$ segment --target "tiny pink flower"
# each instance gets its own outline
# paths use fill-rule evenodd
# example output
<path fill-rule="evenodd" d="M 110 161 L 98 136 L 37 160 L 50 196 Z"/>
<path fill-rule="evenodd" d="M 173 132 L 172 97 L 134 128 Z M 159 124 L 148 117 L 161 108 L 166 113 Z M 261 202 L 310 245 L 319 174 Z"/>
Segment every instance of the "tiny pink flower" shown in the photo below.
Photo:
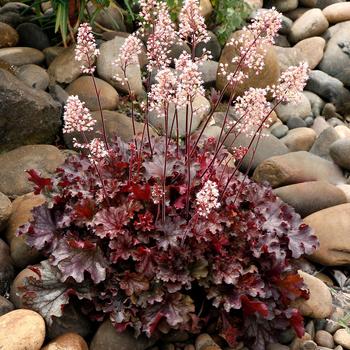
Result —
<path fill-rule="evenodd" d="M 75 50 L 75 60 L 82 63 L 81 68 L 82 72 L 88 74 L 93 74 L 95 70 L 94 62 L 96 58 L 99 54 L 99 49 L 97 49 L 95 39 L 93 33 L 92 35 L 92 30 L 91 26 L 87 23 L 82 23 L 78 30 L 77 40 L 77 44 Z"/>
<path fill-rule="evenodd" d="M 172 21 L 169 14 L 168 9 L 165 3 L 159 3 L 158 8 L 157 17 L 154 24 L 153 31 L 149 36 L 147 42 L 147 55 L 149 63 L 147 68 L 150 73 L 155 69 L 159 70 L 168 67 L 172 61 L 169 57 L 170 48 L 174 43 L 176 39 L 176 35 L 173 22 Z"/>
<path fill-rule="evenodd" d="M 85 107 L 85 103 L 79 100 L 78 96 L 69 96 L 67 100 L 66 104 L 64 108 L 64 113 L 63 117 L 64 121 L 64 126 L 63 131 L 64 133 L 83 132 L 92 131 L 95 124 L 96 124 L 96 120 L 93 119 L 88 108 Z"/>
<path fill-rule="evenodd" d="M 255 133 L 257 128 L 259 129 L 268 127 L 270 122 L 269 117 L 270 112 L 271 114 L 271 108 L 270 103 L 266 100 L 267 91 L 266 89 L 250 88 L 241 96 L 237 98 L 234 107 L 233 107 L 237 122 L 232 122 L 231 125 L 234 124 L 233 132 L 243 133 L 251 137 Z"/>
<path fill-rule="evenodd" d="M 175 62 L 175 68 L 179 75 L 177 81 L 178 81 L 177 92 L 177 102 L 180 106 L 186 105 L 190 101 L 192 101 L 195 96 L 200 95 L 204 96 L 205 92 L 203 85 L 203 81 L 201 72 L 199 71 L 198 64 L 192 61 L 191 57 L 188 53 L 184 52 L 180 56 Z"/>
<path fill-rule="evenodd" d="M 128 36 L 120 49 L 119 57 L 114 63 L 115 66 L 121 69 L 122 73 L 122 77 L 120 74 L 116 74 L 114 78 L 124 84 L 127 82 L 126 70 L 128 66 L 139 63 L 138 56 L 142 51 L 142 41 L 133 34 Z"/>
<path fill-rule="evenodd" d="M 306 62 L 298 64 L 300 66 L 294 66 L 290 67 L 285 71 L 281 75 L 277 86 L 273 86 L 271 89 L 274 98 L 279 102 L 287 102 L 296 103 L 300 101 L 301 95 L 300 95 L 304 88 L 308 79 L 309 69 L 308 64 Z"/>
<path fill-rule="evenodd" d="M 176 99 L 177 79 L 173 71 L 169 68 L 164 68 L 158 72 L 155 78 L 156 83 L 152 85 L 151 90 L 149 94 L 150 106 L 150 110 L 155 110 L 163 114 L 168 109 L 169 103 L 176 103 Z"/>
<path fill-rule="evenodd" d="M 218 188 L 216 182 L 210 181 L 212 180 L 207 180 L 207 181 L 202 188 L 196 195 L 196 199 L 197 213 L 201 216 L 207 218 L 210 213 L 215 209 L 219 208 L 220 204 L 218 200 L 219 194 Z"/>
<path fill-rule="evenodd" d="M 201 42 L 208 42 L 210 39 L 206 26 L 204 18 L 201 14 L 198 0 L 185 0 L 185 1 L 179 16 L 179 34 L 182 39 L 188 42 L 192 47 L 196 45 Z"/>
<path fill-rule="evenodd" d="M 99 163 L 97 162 L 103 159 L 108 155 L 108 151 L 106 149 L 105 144 L 102 140 L 98 138 L 94 138 L 89 144 L 87 147 L 89 149 L 90 153 L 88 156 L 91 161 L 94 162 Z"/>
<path fill-rule="evenodd" d="M 158 10 L 158 1 L 156 0 L 141 0 L 139 1 L 140 7 L 140 15 L 142 19 L 141 24 L 144 25 L 152 25 L 156 16 L 157 16 Z"/>

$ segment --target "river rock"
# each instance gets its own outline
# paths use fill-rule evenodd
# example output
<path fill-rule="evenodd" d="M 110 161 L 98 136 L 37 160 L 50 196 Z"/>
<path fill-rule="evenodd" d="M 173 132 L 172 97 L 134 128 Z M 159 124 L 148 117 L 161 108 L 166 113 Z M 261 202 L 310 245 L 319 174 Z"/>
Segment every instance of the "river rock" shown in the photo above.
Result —
<path fill-rule="evenodd" d="M 312 92 L 308 91 L 303 91 L 303 95 L 307 97 L 310 103 L 311 107 L 312 113 L 315 118 L 321 115 L 321 111 L 322 111 L 325 104 L 325 102 L 316 94 Z"/>
<path fill-rule="evenodd" d="M 302 40 L 310 37 L 317 36 L 325 32 L 329 26 L 328 22 L 326 18 L 320 9 L 314 8 L 306 12 L 295 21 L 292 26 L 290 33 L 289 38 L 292 43 L 295 43 Z"/>
<path fill-rule="evenodd" d="M 309 75 L 309 79 L 305 88 L 305 89 L 313 92 L 321 97 L 326 100 L 335 104 L 338 112 L 349 110 L 350 92 L 346 89 L 341 81 L 333 77 L 322 71 L 318 70 L 312 70 Z"/>
<path fill-rule="evenodd" d="M 350 130 L 347 126 L 343 125 L 339 125 L 334 128 L 336 132 L 337 132 L 341 139 L 342 138 L 350 138 Z"/>
<path fill-rule="evenodd" d="M 303 7 L 299 7 L 294 10 L 289 11 L 284 13 L 284 15 L 293 21 L 295 21 L 299 18 L 306 12 L 310 10 L 311 9 Z"/>
<path fill-rule="evenodd" d="M 31 210 L 35 207 L 43 204 L 45 200 L 42 196 L 30 193 L 16 198 L 13 202 L 13 212 L 9 220 L 8 227 L 6 231 L 6 240 L 10 245 L 11 257 L 16 267 L 23 268 L 31 264 L 37 263 L 41 256 L 36 249 L 30 247 L 26 242 L 26 235 L 16 236 L 16 233 L 19 227 L 27 223 L 32 217 Z"/>
<path fill-rule="evenodd" d="M 16 45 L 18 41 L 18 34 L 14 28 L 13 28 L 9 25 L 5 23 L 0 22 L 0 48 L 11 47 Z"/>
<path fill-rule="evenodd" d="M 330 127 L 330 124 L 326 121 L 324 117 L 320 116 L 319 116 L 314 119 L 314 124 L 313 122 L 312 129 L 317 133 L 315 134 L 319 135 L 326 129 Z"/>
<path fill-rule="evenodd" d="M 320 157 L 324 158 L 328 160 L 332 160 L 332 159 L 329 153 L 331 145 L 340 138 L 340 137 L 333 127 L 329 127 L 321 132 L 321 133 L 317 138 L 310 150 L 310 152 Z"/>
<path fill-rule="evenodd" d="M 133 134 L 132 119 L 125 115 L 118 112 L 104 110 L 103 115 L 105 122 L 105 126 L 108 140 L 112 140 L 116 136 L 120 137 L 124 142 L 128 142 L 132 140 Z M 73 133 L 69 134 L 65 134 L 63 135 L 65 143 L 71 149 L 73 149 L 73 138 L 75 137 L 79 142 L 83 142 L 83 139 L 80 133 Z M 92 116 L 97 122 L 95 126 L 95 131 L 102 130 L 102 126 L 100 112 L 92 112 Z M 141 134 L 144 128 L 144 123 L 138 122 L 135 121 L 135 130 L 137 135 Z M 102 137 L 95 132 L 86 132 L 87 140 L 91 140 L 96 137 Z M 150 126 L 150 135 L 156 135 L 156 134 Z"/>
<path fill-rule="evenodd" d="M 0 192 L 0 232 L 6 227 L 8 220 L 12 212 L 12 205 L 10 200 L 7 196 Z"/>
<path fill-rule="evenodd" d="M 335 163 L 347 170 L 350 170 L 350 139 L 340 139 L 336 141 L 330 146 L 330 154 Z"/>
<path fill-rule="evenodd" d="M 26 305 L 24 305 L 23 296 L 23 288 L 25 285 L 26 279 L 30 277 L 37 279 L 38 279 L 38 275 L 32 270 L 28 268 L 24 268 L 21 272 L 20 271 L 14 280 L 11 286 L 10 293 L 10 301 L 12 302 L 16 309 L 26 308 Z"/>
<path fill-rule="evenodd" d="M 313 228 L 320 242 L 320 248 L 311 256 L 309 258 L 318 263 L 328 266 L 348 265 L 350 261 L 350 242 L 348 233 L 350 229 L 350 204 L 347 203 L 324 209 L 308 216 L 304 220 L 304 222 Z"/>
<path fill-rule="evenodd" d="M 288 134 L 280 140 L 288 147 L 288 148 L 291 152 L 300 151 L 309 151 L 313 144 L 316 138 L 316 134 L 314 130 L 304 127 L 299 128 L 290 130 Z"/>
<path fill-rule="evenodd" d="M 309 116 L 312 115 L 311 106 L 311 105 L 308 99 L 304 94 L 300 94 L 300 99 L 301 100 L 296 103 L 280 103 L 275 109 L 279 119 L 283 122 L 286 123 L 288 122 L 289 118 L 294 117 L 299 117 L 303 119 L 304 119 Z"/>
<path fill-rule="evenodd" d="M 62 316 L 58 318 L 58 317 L 53 316 L 53 323 L 47 326 L 47 336 L 50 340 L 55 339 L 60 336 L 67 333 L 75 333 L 79 335 L 83 338 L 90 337 L 93 329 L 92 326 L 91 321 L 76 308 L 72 303 L 64 307 Z"/>
<path fill-rule="evenodd" d="M 56 46 L 50 46 L 43 50 L 43 52 L 45 56 L 46 65 L 49 66 L 58 55 L 65 51 L 65 49 L 64 47 Z"/>
<path fill-rule="evenodd" d="M 206 117 L 210 110 L 210 102 L 204 97 L 199 95 L 194 98 L 193 103 L 193 110 L 194 110 L 192 122 L 192 127 L 190 131 L 192 133 L 196 130 L 204 118 Z M 164 116 L 160 115 L 155 111 L 151 111 L 149 114 L 149 120 L 151 125 L 162 132 L 165 132 L 165 120 Z M 178 123 L 179 137 L 184 137 L 186 134 L 186 107 L 178 108 Z M 170 102 L 169 107 L 168 129 L 170 133 L 170 131 L 174 116 L 175 110 L 174 102 Z M 177 135 L 176 126 L 176 121 L 173 128 L 172 135 L 174 137 L 178 136 Z"/>
<path fill-rule="evenodd" d="M 266 53 L 264 57 L 264 61 L 265 65 L 261 72 L 257 76 L 255 71 L 249 69 L 245 72 L 248 74 L 248 79 L 247 79 L 235 89 L 235 94 L 240 95 L 246 90 L 250 87 L 260 88 L 264 88 L 268 85 L 272 85 L 276 84 L 280 75 L 280 70 L 279 66 L 278 59 L 275 49 L 271 46 L 266 46 Z M 223 50 L 220 57 L 219 64 L 228 64 L 227 73 L 233 73 L 236 68 L 236 64 L 232 64 L 232 59 L 237 55 L 237 51 L 232 46 L 226 45 Z M 227 78 L 219 74 L 218 74 L 216 83 L 217 89 L 222 90 L 227 82 Z M 228 41 L 232 39 L 232 38 L 239 39 L 242 34 L 242 31 L 236 31 L 230 37 Z M 232 94 L 232 89 L 228 88 L 226 91 L 226 95 Z"/>
<path fill-rule="evenodd" d="M 298 7 L 298 0 L 272 0 L 268 1 L 268 6 L 271 7 L 273 6 L 274 7 L 280 12 L 285 12 L 289 11 L 294 10 Z"/>
<path fill-rule="evenodd" d="M 54 141 L 59 131 L 61 123 L 61 107 L 50 95 L 43 91 L 35 89 L 29 87 L 7 71 L 0 69 L 0 100 L 2 101 L 0 105 L 0 152 L 12 149 L 25 144 L 46 143 L 50 143 Z"/>
<path fill-rule="evenodd" d="M 198 68 L 202 75 L 203 83 L 206 88 L 210 87 L 214 87 L 216 83 L 216 79 L 218 67 L 219 66 L 218 62 L 210 60 L 208 60 L 203 62 Z"/>
<path fill-rule="evenodd" d="M 0 295 L 0 317 L 9 312 L 15 309 L 13 305 L 9 300 L 4 297 Z"/>
<path fill-rule="evenodd" d="M 116 74 L 123 78 L 123 74 L 120 68 L 116 67 L 114 63 L 119 57 L 120 49 L 124 43 L 126 38 L 121 36 L 117 36 L 113 39 L 108 41 L 101 44 L 100 49 L 100 54 L 97 59 L 97 72 L 100 77 L 108 82 L 112 85 L 119 91 L 124 93 L 128 93 L 127 85 L 120 82 L 115 79 Z M 132 91 L 138 96 L 144 95 L 144 91 L 142 83 L 140 64 L 135 64 L 129 65 L 126 71 L 126 75 Z"/>
<path fill-rule="evenodd" d="M 337 330 L 335 334 L 334 335 L 334 341 L 338 344 L 342 346 L 346 349 L 350 349 L 350 334 L 347 329 L 342 328 L 342 329 Z"/>
<path fill-rule="evenodd" d="M 36 49 L 27 47 L 11 47 L 7 48 L 0 48 L 0 59 L 5 61 L 12 65 L 20 66 L 26 64 L 39 64 L 43 62 L 45 58 L 44 54 L 40 51 Z"/>
<path fill-rule="evenodd" d="M 124 21 L 124 17 L 123 10 L 115 3 L 110 1 L 109 5 L 104 7 L 99 12 L 99 7 L 96 7 L 97 3 L 90 2 L 86 5 L 90 13 L 94 13 L 96 10 L 96 15 L 93 22 L 93 27 L 94 31 L 99 32 L 105 32 L 107 28 L 107 30 L 117 30 L 122 32 L 126 32 L 126 27 Z M 101 29 L 101 25 L 105 29 Z"/>
<path fill-rule="evenodd" d="M 201 0 L 199 1 L 200 7 L 200 12 L 203 17 L 208 18 L 211 14 L 213 11 L 213 7 L 210 0 Z"/>
<path fill-rule="evenodd" d="M 83 338 L 79 335 L 75 333 L 66 333 L 51 341 L 50 343 L 41 349 L 42 350 L 63 350 L 61 349 L 68 350 L 89 350 L 87 344 Z"/>
<path fill-rule="evenodd" d="M 320 346 L 321 346 L 333 349 L 334 347 L 334 342 L 333 338 L 331 334 L 324 330 L 320 330 L 316 332 L 315 339 L 316 343 Z"/>
<path fill-rule="evenodd" d="M 322 71 L 338 79 L 342 82 L 347 86 L 350 86 L 350 43 L 347 39 L 350 34 L 350 21 L 342 23 L 335 26 L 337 29 L 333 34 L 327 43 L 326 49 L 322 60 L 319 66 Z M 346 5 L 350 5 L 350 3 L 345 3 Z M 335 5 L 340 5 L 340 3 Z"/>
<path fill-rule="evenodd" d="M 326 42 L 323 38 L 319 37 L 312 37 L 300 41 L 293 47 L 275 47 L 277 53 L 280 66 L 282 71 L 285 71 L 288 67 L 297 65 L 301 62 L 307 62 L 310 68 L 310 69 L 314 69 L 319 63 L 322 59 Z"/>
<path fill-rule="evenodd" d="M 85 101 L 85 106 L 91 111 L 95 111 L 99 110 L 99 106 L 97 96 L 95 89 L 93 80 L 91 76 L 84 76 L 80 77 L 69 85 L 66 90 L 69 95 L 78 95 L 81 101 Z M 117 108 L 119 100 L 119 96 L 116 90 L 108 83 L 98 78 L 95 78 L 95 83 L 98 91 L 100 95 L 101 108 L 105 110 L 114 110 Z"/>
<path fill-rule="evenodd" d="M 28 180 L 28 176 L 25 170 L 35 169 L 42 174 L 42 176 L 47 177 L 56 170 L 56 168 L 64 162 L 65 158 L 61 151 L 56 147 L 49 145 L 29 145 L 27 146 L 23 146 L 6 153 L 0 154 L 0 192 L 1 192 L 10 197 L 14 197 L 31 192 L 33 189 L 33 185 Z"/>
<path fill-rule="evenodd" d="M 347 199 L 342 190 L 331 184 L 325 181 L 315 181 L 311 182 L 306 182 L 275 188 L 274 193 L 278 196 L 285 202 L 290 205 L 303 217 L 305 217 L 320 210 L 337 205 L 346 203 Z"/>
<path fill-rule="evenodd" d="M 40 50 L 42 50 L 50 46 L 50 42 L 48 37 L 41 27 L 34 23 L 21 23 L 16 29 L 19 35 L 19 45 L 26 47 L 31 47 Z"/>
<path fill-rule="evenodd" d="M 10 251 L 8 246 L 1 238 L 0 240 L 0 295 L 5 295 L 8 291 L 12 281 L 14 279 L 15 273 L 14 275 L 14 270 L 13 263 L 10 256 Z"/>
<path fill-rule="evenodd" d="M 46 90 L 49 84 L 49 76 L 45 69 L 37 65 L 31 64 L 27 64 L 29 65 L 24 65 L 18 68 L 16 76 L 27 85 L 32 88 L 38 89 L 41 90 Z"/>
<path fill-rule="evenodd" d="M 288 134 L 289 128 L 285 125 L 281 123 L 281 124 L 275 126 L 274 124 L 270 129 L 271 134 L 276 137 L 280 139 Z"/>
<path fill-rule="evenodd" d="M 291 129 L 302 128 L 307 126 L 306 122 L 301 118 L 297 116 L 293 116 L 288 119 L 287 124 L 288 128 Z"/>
<path fill-rule="evenodd" d="M 215 350 L 219 350 L 221 349 L 209 334 L 203 333 L 198 336 L 195 341 L 195 349 L 198 350 L 204 350 L 208 349 Z"/>
<path fill-rule="evenodd" d="M 308 300 L 303 299 L 299 299 L 295 301 L 293 306 L 297 307 L 300 311 L 303 316 L 308 317 L 315 318 L 319 319 L 328 317 L 332 311 L 332 297 L 328 287 L 319 279 L 300 270 L 298 272 L 303 279 L 306 286 L 309 290 L 310 294 Z"/>
<path fill-rule="evenodd" d="M 82 63 L 75 60 L 75 47 L 70 47 L 62 50 L 49 66 L 48 71 L 49 75 L 56 81 L 59 83 L 64 83 L 68 84 L 78 78 L 81 74 L 81 67 Z"/>
<path fill-rule="evenodd" d="M 211 59 L 215 61 L 218 61 L 220 57 L 221 50 L 221 46 L 216 35 L 212 32 L 208 30 L 208 33 L 210 40 L 206 43 L 201 42 L 197 45 L 195 49 L 195 53 L 196 57 L 200 57 L 203 55 L 203 51 L 205 48 L 207 52 L 210 51 L 212 57 Z"/>
<path fill-rule="evenodd" d="M 340 2 L 328 6 L 323 9 L 323 13 L 327 19 L 330 24 L 334 24 L 336 23 L 350 20 L 350 4 L 346 2 Z"/>
<path fill-rule="evenodd" d="M 305 151 L 299 151 L 273 157 L 263 161 L 255 170 L 253 178 L 258 182 L 268 181 L 273 188 L 279 187 L 291 184 L 312 181 L 324 180 L 334 184 L 346 183 L 341 170 L 337 165 L 336 165 L 331 162 Z"/>
<path fill-rule="evenodd" d="M 127 330 L 121 333 L 117 332 L 109 320 L 107 320 L 100 326 L 93 339 L 90 346 L 90 350 L 116 350 L 114 349 L 123 350 L 144 350 L 154 344 L 154 340 L 141 336 L 136 339 L 133 335 L 133 333 Z"/>
<path fill-rule="evenodd" d="M 36 312 L 30 310 L 19 309 L 10 312 L 0 317 L 0 348 L 5 350 L 40 350 L 45 338 L 45 323 L 42 317 Z"/>

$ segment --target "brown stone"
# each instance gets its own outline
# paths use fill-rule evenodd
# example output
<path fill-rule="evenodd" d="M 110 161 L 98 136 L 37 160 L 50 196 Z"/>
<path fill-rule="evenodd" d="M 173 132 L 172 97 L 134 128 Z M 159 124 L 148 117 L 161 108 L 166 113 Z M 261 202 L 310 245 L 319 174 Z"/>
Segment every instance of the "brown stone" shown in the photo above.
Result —
<path fill-rule="evenodd" d="M 31 277 L 38 279 L 38 275 L 35 272 L 28 268 L 26 268 L 20 272 L 16 277 L 13 282 L 11 286 L 10 295 L 10 300 L 14 305 L 16 309 L 20 309 L 26 307 L 23 304 L 22 296 L 23 292 L 23 288 L 25 284 L 26 278 Z"/>
<path fill-rule="evenodd" d="M 292 152 L 284 155 L 272 157 L 262 162 L 256 169 L 253 176 L 254 180 L 258 182 L 268 181 L 271 185 L 274 188 L 296 183 L 311 181 L 316 181 L 323 180 L 333 184 L 346 183 L 341 170 L 341 169 L 333 163 L 305 151 L 301 151 L 297 152 Z"/>
<path fill-rule="evenodd" d="M 87 344 L 83 338 L 78 334 L 72 333 L 66 333 L 56 338 L 43 348 L 40 350 L 89 350 Z"/>
<path fill-rule="evenodd" d="M 314 229 L 320 243 L 319 249 L 311 256 L 309 258 L 314 261 L 321 264 L 331 266 L 346 265 L 350 263 L 350 204 L 347 203 L 324 209 L 308 216 L 303 221 Z"/>
<path fill-rule="evenodd" d="M 100 107 L 98 101 L 94 83 L 91 76 L 82 76 L 74 81 L 66 88 L 66 92 L 70 95 L 78 95 L 79 99 L 84 102 L 86 107 L 91 111 L 97 111 Z M 99 92 L 101 108 L 104 110 L 114 110 L 118 107 L 119 96 L 116 90 L 108 83 L 98 78 L 94 78 L 97 90 Z"/>
<path fill-rule="evenodd" d="M 18 34 L 14 28 L 7 24 L 2 22 L 0 22 L 0 48 L 7 47 L 11 47 L 16 45 L 18 41 L 19 37 Z"/>
<path fill-rule="evenodd" d="M 25 170 L 34 169 L 41 173 L 42 176 L 47 177 L 51 174 L 64 162 L 65 158 L 61 151 L 56 147 L 49 145 L 26 145 L 28 146 L 23 146 L 6 153 L 0 154 L 0 191 L 10 197 L 16 197 L 31 192 L 33 189 L 33 185 L 28 180 L 28 175 Z"/>
<path fill-rule="evenodd" d="M 30 193 L 16 198 L 13 203 L 13 211 L 8 223 L 7 229 L 5 233 L 6 239 L 10 246 L 11 257 L 15 265 L 20 268 L 23 268 L 30 264 L 36 263 L 40 257 L 40 255 L 36 249 L 32 248 L 27 245 L 25 235 L 16 236 L 17 229 L 28 222 L 32 217 L 31 210 L 35 207 L 40 205 L 46 200 L 41 196 Z"/>
<path fill-rule="evenodd" d="M 280 139 L 289 149 L 291 152 L 300 151 L 309 151 L 313 144 L 316 138 L 316 134 L 315 131 L 309 128 L 305 127 L 300 127 L 302 128 L 298 128 L 290 130 L 287 135 Z"/>
<path fill-rule="evenodd" d="M 45 323 L 42 317 L 36 312 L 30 310 L 19 309 L 10 312 L 0 317 L 0 349 L 9 350 L 40 350 L 45 338 Z"/>
<path fill-rule="evenodd" d="M 346 203 L 347 199 L 342 190 L 331 184 L 325 181 L 316 181 L 312 182 L 306 182 L 280 187 L 274 190 L 273 192 L 285 202 L 290 205 L 303 217 L 305 217 L 320 210 L 337 205 Z"/>
<path fill-rule="evenodd" d="M 121 333 L 116 331 L 110 321 L 105 321 L 99 328 L 96 333 L 92 341 L 90 346 L 90 350 L 128 350 L 132 349 L 135 350 L 144 350 L 149 347 L 153 345 L 155 341 L 151 339 L 141 336 L 136 339 L 132 332 L 126 331 Z"/>
<path fill-rule="evenodd" d="M 309 299 L 307 300 L 301 298 L 293 302 L 293 306 L 298 308 L 302 315 L 306 317 L 317 318 L 327 318 L 331 314 L 333 306 L 332 305 L 332 296 L 330 292 L 328 287 L 320 280 L 313 276 L 306 273 L 302 271 L 298 271 L 299 274 L 303 279 L 306 286 L 309 290 Z"/>
<path fill-rule="evenodd" d="M 107 137 L 110 140 L 116 136 L 120 137 L 124 142 L 128 142 L 132 140 L 133 134 L 132 119 L 124 114 L 117 112 L 104 110 L 103 115 L 105 122 Z M 74 136 L 79 142 L 84 142 L 84 141 L 80 133 L 72 133 L 70 134 L 64 134 L 64 140 L 69 148 L 73 149 L 73 140 Z M 96 111 L 97 112 L 92 112 L 92 116 L 97 122 L 94 129 L 97 130 L 102 130 L 102 124 L 101 119 L 100 112 Z M 135 128 L 136 134 L 141 134 L 144 128 L 144 124 L 140 122 L 135 122 Z M 89 141 L 96 137 L 102 137 L 94 132 L 87 132 L 86 135 Z M 156 134 L 150 126 L 150 134 L 154 135 Z"/>
<path fill-rule="evenodd" d="M 330 5 L 323 9 L 323 13 L 327 19 L 329 23 L 334 24 L 339 22 L 346 21 L 350 20 L 350 3 L 348 2 L 338 2 L 340 3 L 335 3 L 331 5 Z"/>
<path fill-rule="evenodd" d="M 289 38 L 291 42 L 295 43 L 304 39 L 311 37 L 320 35 L 326 31 L 329 25 L 328 21 L 320 9 L 314 8 L 307 11 L 294 22 L 291 29 L 290 33 Z"/>

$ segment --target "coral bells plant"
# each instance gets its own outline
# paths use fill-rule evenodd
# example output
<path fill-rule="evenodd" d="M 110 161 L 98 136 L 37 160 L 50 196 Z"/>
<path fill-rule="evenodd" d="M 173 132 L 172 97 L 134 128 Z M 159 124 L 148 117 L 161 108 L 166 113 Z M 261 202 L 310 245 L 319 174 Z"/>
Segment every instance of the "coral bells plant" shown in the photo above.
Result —
<path fill-rule="evenodd" d="M 194 55 L 195 47 L 209 38 L 196 0 L 185 0 L 178 31 L 171 22 L 165 4 L 150 0 L 143 0 L 141 4 L 141 29 L 127 38 L 116 63 L 122 76 L 116 77 L 127 84 L 132 105 L 131 115 L 133 123 L 136 99 L 127 78 L 128 65 L 135 63 L 142 47 L 139 35 L 147 33 L 148 76 L 146 80 L 147 98 L 142 102 L 144 130 L 130 142 L 107 138 L 101 109 L 102 130 L 97 130 L 96 136 L 91 142 L 85 134 L 96 127 L 95 120 L 76 95 L 68 99 L 64 115 L 64 133 L 81 132 L 83 142 L 75 141 L 75 146 L 82 149 L 84 154 L 70 156 L 51 178 L 43 178 L 34 170 L 29 171 L 30 179 L 35 185 L 35 193 L 46 196 L 46 203 L 33 209 L 33 220 L 19 230 L 19 234 L 25 234 L 28 244 L 42 252 L 48 259 L 32 268 L 37 276 L 28 278 L 22 295 L 27 306 L 40 312 L 50 324 L 53 316 L 60 317 L 65 306 L 73 300 L 93 320 L 109 319 L 118 331 L 133 328 L 136 337 L 141 334 L 157 337 L 172 330 L 179 330 L 194 333 L 209 329 L 220 334 L 231 347 L 242 337 L 252 349 L 263 350 L 279 330 L 292 326 L 300 337 L 303 333 L 303 321 L 298 311 L 289 305 L 296 299 L 309 296 L 294 266 L 294 260 L 314 251 L 318 243 L 310 228 L 302 223 L 298 214 L 274 195 L 269 187 L 255 183 L 238 170 L 246 157 L 251 162 L 258 142 L 273 110 L 281 102 L 297 101 L 307 79 L 307 65 L 292 67 L 281 75 L 279 84 L 263 89 L 249 89 L 240 97 L 230 96 L 220 134 L 217 138 L 204 138 L 204 132 L 211 123 L 213 114 L 223 100 L 226 87 L 236 86 L 246 79 L 245 68 L 255 69 L 258 75 L 265 61 L 259 55 L 263 46 L 272 41 L 280 25 L 280 15 L 274 10 L 265 11 L 244 30 L 243 40 L 239 42 L 240 49 L 235 72 L 227 72 L 223 66 L 219 71 L 228 77 L 225 89 L 212 97 L 211 108 L 199 131 L 190 134 L 195 98 L 205 93 L 198 67 L 211 55 L 206 51 L 201 58 Z M 94 79 L 93 57 L 98 53 L 90 28 L 82 24 L 76 58 L 84 62 L 82 69 Z M 169 45 L 175 40 L 187 41 L 193 54 L 184 52 L 172 63 L 168 56 Z M 163 137 L 150 137 L 148 116 L 151 110 L 164 120 Z M 229 135 L 234 138 L 243 133 L 252 139 L 249 146 L 230 149 L 223 147 Z M 181 138 L 178 129 L 180 109 L 185 109 L 186 134 Z M 156 69 L 155 84 L 150 84 L 150 73 Z M 265 99 L 268 94 L 274 97 L 272 104 Z M 236 119 L 228 117 L 232 108 Z"/>

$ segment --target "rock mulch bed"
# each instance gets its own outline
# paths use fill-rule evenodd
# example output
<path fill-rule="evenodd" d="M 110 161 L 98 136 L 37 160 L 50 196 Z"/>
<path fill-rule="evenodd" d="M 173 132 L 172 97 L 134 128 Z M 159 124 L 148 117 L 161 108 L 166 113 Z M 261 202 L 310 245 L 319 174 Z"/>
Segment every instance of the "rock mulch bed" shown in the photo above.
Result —
<path fill-rule="evenodd" d="M 303 350 L 350 349 L 350 333 L 347 328 L 349 307 L 346 290 L 335 276 L 347 271 L 344 267 L 350 263 L 350 187 L 348 176 L 350 169 L 350 69 L 350 48 L 348 40 L 350 33 L 350 3 L 333 0 L 271 0 L 265 2 L 264 7 L 275 6 L 284 13 L 283 26 L 275 46 L 268 48 L 265 71 L 256 79 L 253 75 L 244 87 L 262 87 L 275 82 L 287 66 L 306 61 L 312 70 L 302 100 L 297 106 L 286 104 L 278 107 L 270 128 L 266 132 L 271 134 L 259 144 L 253 165 L 253 178 L 257 181 L 268 181 L 278 196 L 295 208 L 307 224 L 314 228 L 321 244 L 320 249 L 311 257 L 312 263 L 301 262 L 301 273 L 310 291 L 310 300 L 297 304 L 306 319 L 306 333 L 303 339 L 297 339 L 292 331 L 281 332 L 279 343 L 271 344 L 267 350 Z M 175 350 L 218 350 L 226 347 L 216 335 L 202 334 L 192 339 L 188 334 L 172 334 L 157 343 L 144 339 L 135 340 L 129 333 L 117 334 L 107 321 L 97 329 L 73 308 L 67 309 L 63 318 L 46 327 L 42 317 L 33 311 L 22 309 L 20 290 L 24 278 L 32 273 L 26 266 L 39 262 L 41 258 L 37 251 L 28 247 L 22 237 L 15 237 L 16 229 L 30 218 L 30 210 L 41 202 L 41 198 L 33 195 L 31 186 L 26 179 L 25 169 L 35 168 L 47 176 L 63 162 L 66 155 L 72 151 L 72 139 L 60 137 L 62 108 L 68 94 L 77 94 L 93 112 L 98 109 L 94 90 L 86 77 L 81 76 L 79 64 L 74 61 L 74 48 L 50 47 L 49 39 L 39 26 L 30 22 L 34 14 L 22 12 L 28 6 L 20 3 L 5 3 L 0 2 L 0 68 L 0 295 L 0 348 L 7 350 L 55 350 L 59 349 L 80 350 L 98 350 L 132 349 Z M 122 94 L 126 91 L 112 78 L 115 73 L 112 63 L 117 57 L 127 34 L 123 32 L 103 33 L 100 43 L 101 54 L 97 61 L 97 83 L 102 96 L 102 104 L 107 122 L 107 131 L 110 136 L 116 134 L 128 142 L 132 136 L 131 120 L 123 111 Z M 218 63 L 230 63 L 234 52 L 229 48 L 221 49 L 213 32 L 208 47 L 214 54 L 214 59 L 202 68 L 206 87 L 223 87 L 224 80 L 216 75 Z M 130 82 L 138 97 L 144 94 L 141 71 L 145 64 L 144 52 L 130 72 Z M 214 122 L 207 132 L 208 136 L 218 136 L 221 115 L 219 111 L 214 116 Z M 193 132 L 199 126 L 207 110 L 203 109 L 193 122 Z M 164 127 L 157 117 L 153 116 L 154 134 Z M 174 45 L 171 57 L 176 58 L 184 47 Z M 247 146 L 247 139 L 242 136 L 233 144 Z M 202 98 L 197 104 L 209 106 L 208 100 Z M 136 126 L 142 131 L 142 120 Z M 235 350 L 245 349 L 241 343 Z M 180 116 L 180 131 L 184 121 Z"/>

